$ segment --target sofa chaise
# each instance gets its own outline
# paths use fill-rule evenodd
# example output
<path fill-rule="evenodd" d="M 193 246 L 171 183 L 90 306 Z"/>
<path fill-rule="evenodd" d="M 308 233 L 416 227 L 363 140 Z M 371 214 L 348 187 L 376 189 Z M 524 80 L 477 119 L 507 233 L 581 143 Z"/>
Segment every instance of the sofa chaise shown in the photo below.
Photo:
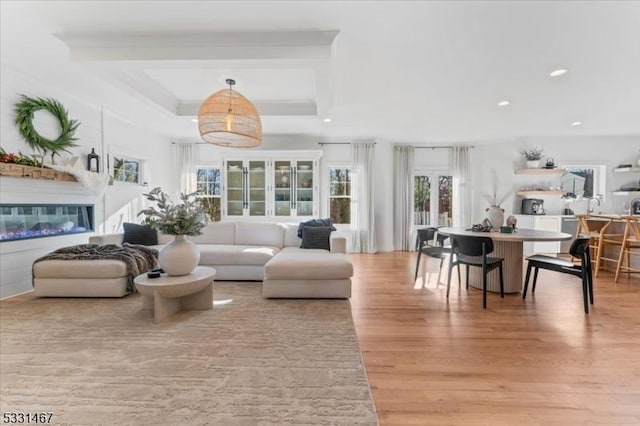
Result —
<path fill-rule="evenodd" d="M 263 296 L 269 298 L 349 298 L 351 294 L 351 280 L 353 268 L 346 255 L 346 241 L 344 237 L 333 237 L 330 241 L 330 250 L 300 248 L 302 240 L 297 236 L 298 224 L 238 221 L 208 223 L 201 235 L 190 238 L 200 249 L 200 265 L 215 267 L 217 280 L 263 281 Z M 34 271 L 34 288 L 36 296 L 119 297 L 126 294 L 126 272 L 114 261 L 102 269 L 96 269 L 92 261 L 77 260 L 65 267 L 59 264 L 48 265 L 46 261 L 35 265 L 39 268 Z M 89 242 L 95 244 L 122 244 L 124 234 L 108 234 L 90 237 Z M 158 234 L 159 249 L 172 240 L 172 236 Z M 104 284 L 106 278 L 109 284 L 109 289 L 97 289 Z M 65 274 L 65 268 L 73 277 L 72 281 Z"/>

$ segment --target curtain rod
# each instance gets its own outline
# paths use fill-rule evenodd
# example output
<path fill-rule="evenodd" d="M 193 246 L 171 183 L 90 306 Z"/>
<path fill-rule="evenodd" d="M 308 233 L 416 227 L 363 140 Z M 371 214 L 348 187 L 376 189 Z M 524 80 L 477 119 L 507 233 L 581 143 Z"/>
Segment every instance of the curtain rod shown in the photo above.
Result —
<path fill-rule="evenodd" d="M 201 145 L 210 145 L 209 143 L 205 142 L 192 142 L 197 145 L 203 144 Z M 176 144 L 179 142 L 172 141 L 171 144 Z"/>
<path fill-rule="evenodd" d="M 453 146 L 414 146 L 415 149 L 451 149 L 455 147 L 455 146 L 451 145 Z M 475 146 L 466 146 L 470 148 L 475 148 Z M 465 145 L 460 145 L 463 146 Z"/>
<path fill-rule="evenodd" d="M 349 142 L 318 142 L 319 145 L 351 145 L 351 143 Z M 376 145 L 376 142 L 372 142 L 372 144 Z"/>

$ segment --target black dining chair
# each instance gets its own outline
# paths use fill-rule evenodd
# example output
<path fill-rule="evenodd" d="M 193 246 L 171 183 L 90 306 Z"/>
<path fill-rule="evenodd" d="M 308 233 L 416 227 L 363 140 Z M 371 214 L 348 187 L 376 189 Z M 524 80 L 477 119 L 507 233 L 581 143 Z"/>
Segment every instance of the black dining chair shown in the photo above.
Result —
<path fill-rule="evenodd" d="M 447 288 L 447 299 L 449 296 L 451 276 L 453 266 L 466 265 L 466 287 L 468 290 L 469 284 L 469 272 L 470 266 L 481 267 L 482 272 L 483 308 L 486 308 L 487 278 L 487 274 L 494 269 L 499 269 L 500 287 L 501 298 L 504 298 L 503 258 L 489 257 L 488 255 L 492 253 L 494 249 L 494 245 L 492 239 L 487 237 L 463 236 L 452 236 L 451 249 L 452 259 L 449 266 L 449 270 Z"/>
<path fill-rule="evenodd" d="M 440 283 L 441 272 L 444 259 L 449 253 L 449 249 L 444 247 L 444 241 L 449 237 L 445 235 L 437 234 L 437 228 L 433 227 L 426 228 L 417 229 L 417 234 L 416 249 L 418 253 L 415 271 L 414 282 L 417 278 L 420 264 L 420 259 L 422 254 L 434 258 L 440 259 L 439 273 L 437 282 Z M 432 245 L 435 237 L 435 245 Z"/>
<path fill-rule="evenodd" d="M 533 280 L 532 293 L 535 292 L 539 269 L 544 269 L 562 273 L 570 274 L 581 278 L 584 307 L 585 313 L 589 313 L 589 303 L 594 304 L 593 292 L 591 260 L 589 250 L 590 237 L 581 236 L 575 239 L 570 248 L 569 252 L 572 256 L 581 259 L 579 265 L 563 259 L 545 255 L 537 254 L 527 257 L 528 264 L 523 292 L 523 299 L 526 298 L 529 282 L 531 270 L 535 267 Z"/>

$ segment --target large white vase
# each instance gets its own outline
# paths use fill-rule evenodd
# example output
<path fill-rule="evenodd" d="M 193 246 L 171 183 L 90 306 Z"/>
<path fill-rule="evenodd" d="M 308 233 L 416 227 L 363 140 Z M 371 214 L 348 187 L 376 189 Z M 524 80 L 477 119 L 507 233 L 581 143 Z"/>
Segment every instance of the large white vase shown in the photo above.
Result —
<path fill-rule="evenodd" d="M 504 210 L 498 206 L 490 206 L 486 211 L 486 218 L 491 222 L 493 230 L 497 230 L 503 225 L 504 221 Z"/>
<path fill-rule="evenodd" d="M 159 264 L 166 273 L 171 276 L 177 276 L 186 275 L 192 272 L 198 264 L 200 259 L 200 252 L 194 243 L 186 239 L 184 235 L 176 235 L 173 241 L 164 247 L 159 254 Z"/>

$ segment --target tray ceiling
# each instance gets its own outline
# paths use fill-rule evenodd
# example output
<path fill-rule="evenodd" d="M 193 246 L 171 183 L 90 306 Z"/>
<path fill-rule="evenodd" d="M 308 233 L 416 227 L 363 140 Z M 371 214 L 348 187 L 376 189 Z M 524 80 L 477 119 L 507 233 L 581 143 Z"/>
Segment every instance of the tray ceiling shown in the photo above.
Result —
<path fill-rule="evenodd" d="M 253 101 L 261 111 L 265 133 L 307 133 L 329 138 L 373 137 L 400 142 L 479 142 L 538 135 L 640 134 L 640 85 L 637 77 L 640 73 L 640 3 L 628 2 L 365 2 L 95 2 L 2 2 L 2 63 L 31 67 L 53 61 L 63 68 L 86 70 L 164 113 L 171 133 L 187 137 L 198 135 L 191 119 L 201 99 L 224 87 L 223 81 L 230 76 L 238 81 L 236 89 Z M 568 75 L 553 79 L 548 72 L 561 66 L 569 69 Z M 65 56 L 64 61 L 48 57 L 54 51 Z M 511 100 L 509 107 L 497 107 L 498 101 Z M 33 30 L 27 35 L 21 30 L 26 26 Z M 332 117 L 332 123 L 323 123 L 324 117 Z M 569 125 L 580 120 L 583 126 Z"/>

